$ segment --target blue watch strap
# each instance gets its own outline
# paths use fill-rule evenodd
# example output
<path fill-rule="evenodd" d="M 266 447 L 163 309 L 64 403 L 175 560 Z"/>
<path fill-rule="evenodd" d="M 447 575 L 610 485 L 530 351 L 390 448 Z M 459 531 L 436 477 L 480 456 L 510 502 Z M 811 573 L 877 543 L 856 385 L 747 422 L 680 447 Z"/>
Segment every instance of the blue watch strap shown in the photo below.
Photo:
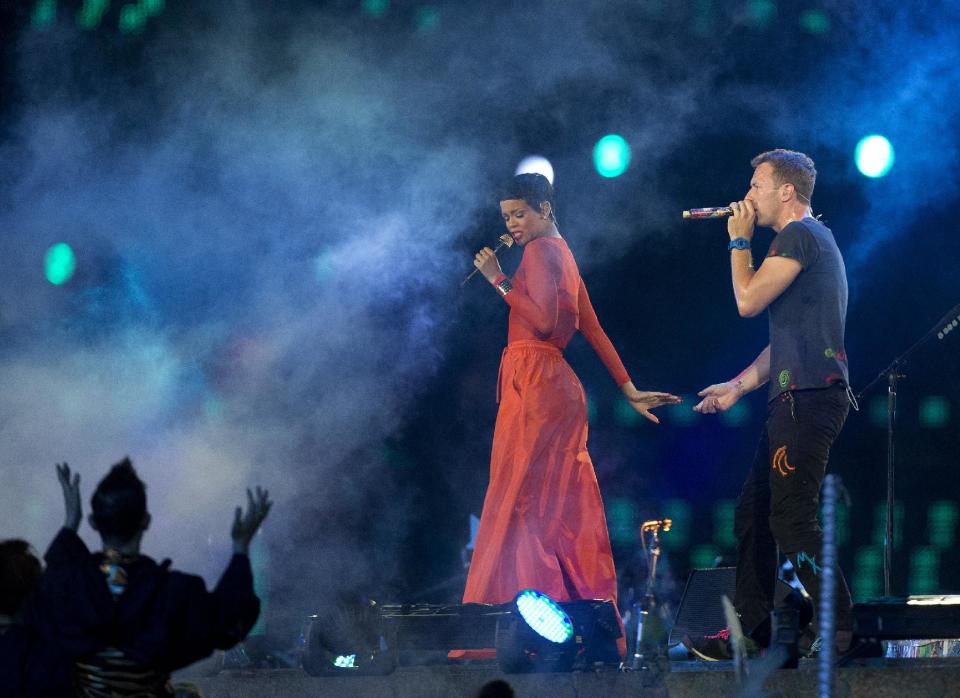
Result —
<path fill-rule="evenodd" d="M 739 237 L 730 241 L 728 245 L 728 250 L 739 249 L 739 250 L 750 249 L 751 245 L 751 242 L 745 238 Z"/>

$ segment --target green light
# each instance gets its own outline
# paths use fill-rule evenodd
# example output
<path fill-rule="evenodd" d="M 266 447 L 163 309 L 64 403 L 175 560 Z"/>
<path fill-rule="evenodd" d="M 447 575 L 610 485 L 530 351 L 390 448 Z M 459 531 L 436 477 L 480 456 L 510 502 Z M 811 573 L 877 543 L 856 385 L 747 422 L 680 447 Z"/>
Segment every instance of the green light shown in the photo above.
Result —
<path fill-rule="evenodd" d="M 831 23 L 829 18 L 826 13 L 818 9 L 811 9 L 802 11 L 799 17 L 799 23 L 802 29 L 811 34 L 817 36 L 823 36 L 829 33 L 831 28 Z"/>
<path fill-rule="evenodd" d="M 713 508 L 713 522 L 714 530 L 713 541 L 719 546 L 726 548 L 731 548 L 735 547 L 737 542 L 734 533 L 734 523 L 735 501 L 728 499 L 724 499 L 716 502 Z"/>
<path fill-rule="evenodd" d="M 50 247 L 46 253 L 44 262 L 46 279 L 52 284 L 60 285 L 68 281 L 74 274 L 76 267 L 76 260 L 73 250 L 65 243 L 59 243 Z"/>
<path fill-rule="evenodd" d="M 691 505 L 687 501 L 680 499 L 669 499 L 664 502 L 664 517 L 670 518 L 672 522 L 670 531 L 661 535 L 661 541 L 664 547 L 675 549 L 684 548 L 689 544 L 692 516 Z"/>
<path fill-rule="evenodd" d="M 726 426 L 737 427 L 743 426 L 749 422 L 750 416 L 750 409 L 748 404 L 743 401 L 737 401 L 730 409 L 725 412 L 720 413 L 720 419 Z"/>
<path fill-rule="evenodd" d="M 946 397 L 942 396 L 927 396 L 921 400 L 920 404 L 919 417 L 920 424 L 924 427 L 929 428 L 941 428 L 947 426 L 950 420 L 950 404 Z"/>
<path fill-rule="evenodd" d="M 686 395 L 682 396 L 684 401 L 682 405 L 676 408 L 670 409 L 663 412 L 664 417 L 671 422 L 681 426 L 689 426 L 699 421 L 702 415 L 693 411 L 689 406 L 697 404 L 702 398 L 695 396 Z"/>
<path fill-rule="evenodd" d="M 631 156 L 630 148 L 625 139 L 617 134 L 611 134 L 603 137 L 596 143 L 593 153 L 594 164 L 596 169 L 601 176 L 608 178 L 618 177 L 625 172 L 630 162 Z"/>
<path fill-rule="evenodd" d="M 56 0 L 38 0 L 35 4 L 31 19 L 32 26 L 36 29 L 45 29 L 50 27 L 56 22 L 57 8 L 57 4 Z"/>
<path fill-rule="evenodd" d="M 589 423 L 594 423 L 598 414 L 596 405 L 588 393 L 586 395 L 587 419 Z"/>
<path fill-rule="evenodd" d="M 912 594 L 930 594 L 938 591 L 939 585 L 940 552 L 935 548 L 923 546 L 912 550 L 909 578 L 909 589 Z"/>
<path fill-rule="evenodd" d="M 852 576 L 852 592 L 855 600 L 859 601 L 879 596 L 882 592 L 883 585 L 882 572 L 882 559 L 881 548 L 877 546 L 865 546 L 858 549 L 855 556 L 854 572 Z"/>
<path fill-rule="evenodd" d="M 960 508 L 955 501 L 947 500 L 941 500 L 932 503 L 928 509 L 928 532 L 930 544 L 941 550 L 951 548 L 955 545 L 957 524 L 960 517 Z"/>
<path fill-rule="evenodd" d="M 415 22 L 418 31 L 424 33 L 436 31 L 440 28 L 441 18 L 439 7 L 428 5 L 417 8 Z"/>
<path fill-rule="evenodd" d="M 777 5 L 771 0 L 750 0 L 747 5 L 747 19 L 750 24 L 757 28 L 763 29 L 768 27 L 774 20 L 777 14 Z"/>
<path fill-rule="evenodd" d="M 606 503 L 606 514 L 611 542 L 617 545 L 631 545 L 637 541 L 639 528 L 636 506 L 632 500 L 624 498 L 611 498 Z"/>
<path fill-rule="evenodd" d="M 888 402 L 886 397 L 877 396 L 871 400 L 869 408 L 869 420 L 873 426 L 877 427 L 886 428 L 888 421 Z"/>
<path fill-rule="evenodd" d="M 77 23 L 79 28 L 83 30 L 93 30 L 99 26 L 103 16 L 109 7 L 109 0 L 85 0 L 77 15 Z"/>
<path fill-rule="evenodd" d="M 385 16 L 389 9 L 389 0 L 363 0 L 361 7 L 363 12 L 364 13 L 370 16 L 379 18 Z"/>
<path fill-rule="evenodd" d="M 614 417 L 617 424 L 624 427 L 634 427 L 645 421 L 645 418 L 634 409 L 630 403 L 625 400 L 617 400 L 615 407 Z"/>
<path fill-rule="evenodd" d="M 147 17 L 146 12 L 138 5 L 127 4 L 121 9 L 118 26 L 119 30 L 123 33 L 135 33 L 141 31 L 145 25 Z"/>
<path fill-rule="evenodd" d="M 690 565 L 694 568 L 712 568 L 716 567 L 717 558 L 720 558 L 720 551 L 716 546 L 708 544 L 703 544 L 692 547 L 690 554 Z"/>
<path fill-rule="evenodd" d="M 694 16 L 692 26 L 693 32 L 700 36 L 709 36 L 713 33 L 716 22 L 715 6 L 713 0 L 696 0 L 694 8 Z"/>
<path fill-rule="evenodd" d="M 165 8 L 165 0 L 140 0 L 140 5 L 144 13 L 150 17 L 160 14 Z"/>
<path fill-rule="evenodd" d="M 872 539 L 874 544 L 878 545 L 882 545 L 884 541 L 886 528 L 886 502 L 880 502 L 875 505 L 874 512 L 874 527 Z M 893 542 L 894 550 L 900 548 L 903 536 L 904 507 L 902 502 L 894 501 L 894 521 Z"/>

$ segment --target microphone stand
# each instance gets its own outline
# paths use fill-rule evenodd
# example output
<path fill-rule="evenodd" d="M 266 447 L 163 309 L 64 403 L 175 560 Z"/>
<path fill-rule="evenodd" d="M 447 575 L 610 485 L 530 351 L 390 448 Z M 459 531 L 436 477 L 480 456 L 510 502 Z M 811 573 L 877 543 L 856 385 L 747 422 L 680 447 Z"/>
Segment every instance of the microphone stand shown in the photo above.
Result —
<path fill-rule="evenodd" d="M 886 513 L 884 544 L 884 596 L 892 596 L 893 545 L 894 521 L 895 429 L 896 406 L 898 382 L 907 377 L 901 371 L 911 356 L 922 346 L 935 336 L 940 340 L 960 326 L 960 304 L 952 309 L 923 336 L 902 354 L 896 358 L 855 396 L 858 401 L 876 385 L 885 379 L 887 384 L 887 468 Z"/>

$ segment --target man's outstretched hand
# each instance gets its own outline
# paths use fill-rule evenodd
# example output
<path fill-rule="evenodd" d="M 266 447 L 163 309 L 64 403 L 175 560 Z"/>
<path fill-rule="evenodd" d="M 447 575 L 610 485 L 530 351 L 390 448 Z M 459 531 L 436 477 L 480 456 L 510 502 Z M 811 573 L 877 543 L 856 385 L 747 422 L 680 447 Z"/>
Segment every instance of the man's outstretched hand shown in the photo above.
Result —
<path fill-rule="evenodd" d="M 234 545 L 234 552 L 248 555 L 251 540 L 267 516 L 272 505 L 268 497 L 268 491 L 257 487 L 255 496 L 248 487 L 247 491 L 248 505 L 245 514 L 241 507 L 237 506 L 231 533 Z"/>
<path fill-rule="evenodd" d="M 82 508 L 79 489 L 80 477 L 79 473 L 71 475 L 71 471 L 68 463 L 56 464 L 57 476 L 63 492 L 65 511 L 65 520 L 64 527 L 77 533 L 82 517 Z"/>

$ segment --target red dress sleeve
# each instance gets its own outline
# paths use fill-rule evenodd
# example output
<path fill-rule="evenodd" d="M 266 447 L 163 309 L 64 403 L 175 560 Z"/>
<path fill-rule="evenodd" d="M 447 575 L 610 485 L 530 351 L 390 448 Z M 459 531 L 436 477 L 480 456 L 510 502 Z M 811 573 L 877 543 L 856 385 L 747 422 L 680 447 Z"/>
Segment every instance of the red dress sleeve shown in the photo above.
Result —
<path fill-rule="evenodd" d="M 594 349 L 619 387 L 631 380 L 615 348 L 600 325 L 583 281 L 580 278 L 578 295 L 579 329 Z"/>
<path fill-rule="evenodd" d="M 546 339 L 551 338 L 558 323 L 558 307 L 559 289 L 562 273 L 562 260 L 556 250 L 550 244 L 539 244 L 534 240 L 526 246 L 522 262 L 523 270 L 523 284 L 516 286 L 504 298 L 507 304 L 527 321 L 541 338 Z"/>

